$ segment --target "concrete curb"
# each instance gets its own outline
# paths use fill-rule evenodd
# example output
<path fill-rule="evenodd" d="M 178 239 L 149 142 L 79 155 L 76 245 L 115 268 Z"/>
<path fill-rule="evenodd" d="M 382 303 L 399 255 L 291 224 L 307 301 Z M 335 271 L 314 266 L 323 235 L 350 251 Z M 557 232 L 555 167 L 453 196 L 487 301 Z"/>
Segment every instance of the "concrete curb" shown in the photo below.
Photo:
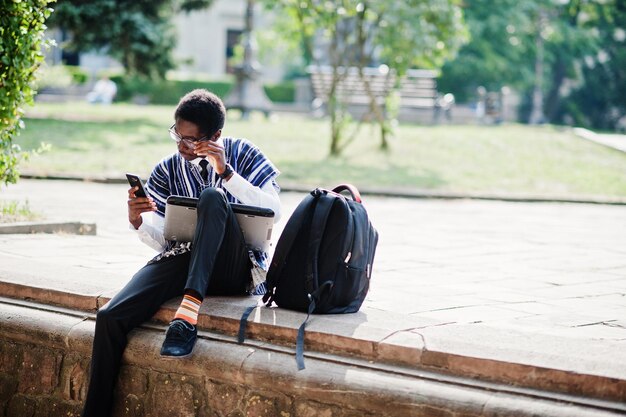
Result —
<path fill-rule="evenodd" d="M 122 372 L 117 392 L 117 408 L 131 400 L 141 403 L 147 415 L 154 413 L 162 406 L 181 407 L 182 395 L 176 395 L 159 402 L 153 398 L 180 388 L 204 408 L 217 407 L 210 402 L 216 386 L 224 393 L 221 397 L 227 408 L 249 407 L 263 403 L 258 413 L 250 411 L 246 415 L 331 415 L 344 417 L 364 415 L 429 417 L 433 415 L 523 417 L 540 415 L 546 417 L 605 417 L 621 415 L 625 410 L 623 404 L 484 383 L 473 379 L 452 377 L 441 374 L 383 365 L 329 355 L 320 355 L 308 358 L 306 370 L 298 372 L 292 362 L 292 350 L 271 344 L 250 343 L 244 346 L 234 344 L 234 339 L 202 331 L 192 355 L 184 360 L 163 360 L 158 354 L 163 337 L 164 326 L 147 325 L 132 333 L 124 355 Z M 15 304 L 0 299 L 0 340 L 11 343 L 9 352 L 22 360 L 7 360 L 7 368 L 3 372 L 18 375 L 24 374 L 34 381 L 44 376 L 48 383 L 41 388 L 34 385 L 31 394 L 63 401 L 78 409 L 84 398 L 84 388 L 72 391 L 72 387 L 84 387 L 85 375 L 84 363 L 90 353 L 94 327 L 92 316 L 69 315 L 65 312 L 30 303 Z M 53 388 L 55 380 L 65 381 L 62 392 Z M 38 359 L 45 359 L 41 365 L 33 366 Z M 24 389 L 27 382 L 20 380 L 19 386 Z M 154 384 L 159 380 L 166 380 L 165 384 Z M 162 391 L 155 392 L 155 387 L 164 387 Z M 141 380 L 154 382 L 149 385 Z M 225 398 L 233 394 L 236 398 Z"/>
<path fill-rule="evenodd" d="M 392 366 L 399 366 L 409 369 L 442 373 L 459 378 L 471 378 L 485 382 L 582 397 L 599 401 L 622 401 L 626 396 L 626 381 L 619 358 L 610 356 L 615 346 L 606 343 L 590 344 L 580 347 L 585 353 L 585 360 L 568 356 L 568 340 L 548 335 L 535 334 L 531 339 L 520 333 L 485 326 L 478 329 L 475 325 L 469 330 L 462 325 L 440 326 L 424 318 L 411 321 L 372 309 L 363 308 L 359 313 L 348 315 L 314 315 L 309 322 L 305 338 L 306 356 L 330 355 Z M 75 294 L 69 289 L 49 289 L 45 279 L 37 285 L 23 284 L 25 277 L 8 277 L 6 272 L 0 271 L 0 296 L 57 306 L 79 315 L 94 311 L 109 301 L 111 294 Z M 266 343 L 294 348 L 298 328 L 305 318 L 305 314 L 282 309 L 259 308 L 250 316 L 247 337 L 253 343 Z M 207 297 L 201 308 L 198 329 L 236 337 L 242 312 L 257 300 L 251 297 Z M 173 299 L 163 305 L 153 318 L 156 323 L 167 324 L 180 304 L 180 299 Z M 509 354 L 511 349 L 517 352 L 513 361 Z M 480 331 L 480 337 L 476 339 L 476 331 Z M 291 366 L 296 367 L 292 357 Z"/>
<path fill-rule="evenodd" d="M 451 193 L 426 190 L 414 190 L 399 188 L 359 187 L 360 194 L 384 197 L 391 197 L 425 199 L 459 200 L 463 199 L 492 201 L 538 203 L 562 203 L 585 204 L 616 205 L 626 205 L 626 198 L 576 198 L 560 196 L 514 195 L 495 194 Z M 127 180 L 122 178 L 106 177 L 54 176 L 46 176 L 24 173 L 20 177 L 26 179 L 79 181 L 108 184 L 126 184 Z M 287 192 L 307 193 L 316 187 L 281 182 L 281 190 Z"/>
<path fill-rule="evenodd" d="M 0 224 L 0 234 L 24 234 L 47 233 L 59 233 L 81 235 L 96 235 L 97 229 L 97 225 L 94 223 L 70 222 L 18 222 L 12 223 Z"/>

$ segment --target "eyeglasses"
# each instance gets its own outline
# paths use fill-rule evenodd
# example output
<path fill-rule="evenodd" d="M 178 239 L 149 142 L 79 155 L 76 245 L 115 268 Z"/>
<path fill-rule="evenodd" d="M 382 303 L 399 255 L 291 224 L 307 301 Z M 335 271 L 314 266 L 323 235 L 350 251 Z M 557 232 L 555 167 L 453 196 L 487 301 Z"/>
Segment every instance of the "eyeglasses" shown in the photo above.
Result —
<path fill-rule="evenodd" d="M 199 138 L 187 137 L 183 137 L 178 134 L 175 129 L 175 124 L 173 124 L 168 130 L 171 139 L 175 141 L 178 145 L 182 140 L 186 145 L 193 145 L 193 143 L 211 140 L 210 136 L 206 136 Z"/>

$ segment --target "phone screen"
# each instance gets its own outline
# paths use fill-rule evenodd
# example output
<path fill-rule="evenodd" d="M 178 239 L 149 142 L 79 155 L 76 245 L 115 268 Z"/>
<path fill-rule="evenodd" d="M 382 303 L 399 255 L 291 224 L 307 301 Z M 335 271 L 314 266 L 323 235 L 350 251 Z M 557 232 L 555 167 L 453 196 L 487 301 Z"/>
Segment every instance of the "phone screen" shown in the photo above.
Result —
<path fill-rule="evenodd" d="M 126 175 L 129 183 L 132 187 L 139 187 L 137 191 L 135 193 L 136 197 L 145 197 L 147 196 L 141 180 L 140 179 L 137 175 L 127 173 Z"/>

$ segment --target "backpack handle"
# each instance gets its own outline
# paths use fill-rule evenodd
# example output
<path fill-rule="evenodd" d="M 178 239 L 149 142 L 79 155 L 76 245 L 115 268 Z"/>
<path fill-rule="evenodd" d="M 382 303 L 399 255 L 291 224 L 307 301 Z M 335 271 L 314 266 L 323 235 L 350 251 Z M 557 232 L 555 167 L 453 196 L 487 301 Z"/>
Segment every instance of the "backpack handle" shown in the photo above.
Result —
<path fill-rule="evenodd" d="M 356 187 L 354 185 L 350 184 L 341 184 L 337 186 L 331 191 L 338 193 L 340 193 L 343 191 L 348 191 L 350 194 L 353 200 L 359 203 L 363 202 L 362 201 L 361 198 L 360 193 Z"/>

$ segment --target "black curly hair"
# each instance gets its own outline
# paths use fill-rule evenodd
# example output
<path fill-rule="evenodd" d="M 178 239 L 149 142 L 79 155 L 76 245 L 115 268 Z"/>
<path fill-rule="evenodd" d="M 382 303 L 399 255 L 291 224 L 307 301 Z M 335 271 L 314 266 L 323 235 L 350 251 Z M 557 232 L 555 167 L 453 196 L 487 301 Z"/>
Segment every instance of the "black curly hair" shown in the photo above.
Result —
<path fill-rule="evenodd" d="M 222 101 L 219 97 L 205 89 L 195 89 L 183 96 L 178 103 L 174 116 L 176 121 L 180 119 L 196 124 L 202 134 L 209 136 L 213 135 L 224 126 L 226 112 L 225 107 Z"/>

